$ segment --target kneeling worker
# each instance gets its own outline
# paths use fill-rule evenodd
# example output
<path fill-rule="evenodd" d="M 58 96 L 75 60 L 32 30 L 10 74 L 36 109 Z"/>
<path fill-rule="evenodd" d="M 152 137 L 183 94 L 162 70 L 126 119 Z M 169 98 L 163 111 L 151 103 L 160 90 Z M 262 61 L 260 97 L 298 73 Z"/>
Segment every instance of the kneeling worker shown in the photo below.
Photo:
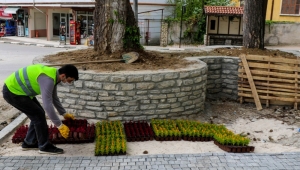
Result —
<path fill-rule="evenodd" d="M 65 125 L 62 122 L 59 118 L 54 109 L 54 105 L 60 115 L 63 115 L 64 119 L 74 119 L 74 116 L 66 111 L 61 104 L 57 95 L 57 84 L 59 83 L 63 85 L 72 85 L 75 80 L 78 80 L 78 69 L 73 65 L 65 65 L 58 69 L 53 67 L 49 67 L 38 64 L 36 65 L 30 65 L 20 69 L 9 76 L 5 81 L 3 88 L 3 96 L 6 101 L 14 107 L 27 115 L 30 120 L 30 124 L 26 136 L 22 145 L 22 150 L 39 149 L 39 153 L 60 154 L 64 152 L 63 149 L 57 147 L 50 143 L 48 133 L 48 127 L 45 114 L 45 111 L 53 123 L 58 129 L 64 138 L 68 138 L 69 132 L 69 128 Z M 43 108 L 38 101 L 35 96 L 41 94 L 42 96 Z"/>

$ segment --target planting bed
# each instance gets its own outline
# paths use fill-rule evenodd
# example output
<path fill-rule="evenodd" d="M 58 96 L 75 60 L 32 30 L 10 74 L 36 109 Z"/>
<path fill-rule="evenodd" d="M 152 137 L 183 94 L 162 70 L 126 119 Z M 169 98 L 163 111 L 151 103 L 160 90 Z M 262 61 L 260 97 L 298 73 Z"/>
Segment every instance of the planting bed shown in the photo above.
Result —
<path fill-rule="evenodd" d="M 74 120 L 64 120 L 62 121 L 65 125 L 69 127 L 70 131 L 69 134 L 69 138 L 66 139 L 62 137 L 58 129 L 52 125 L 51 124 L 49 128 L 48 126 L 49 139 L 52 143 L 56 144 L 73 143 L 89 143 L 94 141 L 95 137 L 95 125 L 93 124 L 89 124 L 86 119 L 78 119 Z M 18 143 L 23 142 L 28 130 L 28 125 L 23 126 L 19 127 L 16 131 L 12 138 L 12 142 L 14 143 Z"/>
<path fill-rule="evenodd" d="M 148 124 L 147 121 L 128 121 L 130 122 L 126 122 L 123 124 L 124 126 L 127 142 L 142 141 L 146 141 L 153 140 L 154 136 L 154 134 L 152 130 Z"/>
<path fill-rule="evenodd" d="M 84 119 L 79 119 L 75 120 L 64 120 L 63 123 L 69 127 L 70 131 L 69 138 L 65 139 L 63 138 L 56 127 L 50 126 L 49 129 L 49 140 L 53 143 L 61 144 L 64 143 L 80 143 L 93 142 L 96 138 L 95 149 L 95 156 L 107 156 L 122 155 L 126 154 L 127 146 L 127 142 L 155 140 L 160 141 L 174 141 L 178 140 L 197 141 L 210 141 L 214 140 L 214 143 L 221 149 L 227 152 L 242 153 L 249 152 L 253 152 L 255 148 L 252 146 L 248 146 L 250 141 L 248 138 L 235 134 L 223 125 L 210 124 L 187 120 L 154 119 L 151 120 L 150 127 L 147 121 L 132 121 L 121 123 L 121 121 L 105 121 L 97 122 L 96 125 L 92 124 L 91 125 Z M 18 128 L 12 139 L 12 143 L 19 143 L 23 141 L 28 130 L 28 125 Z"/>

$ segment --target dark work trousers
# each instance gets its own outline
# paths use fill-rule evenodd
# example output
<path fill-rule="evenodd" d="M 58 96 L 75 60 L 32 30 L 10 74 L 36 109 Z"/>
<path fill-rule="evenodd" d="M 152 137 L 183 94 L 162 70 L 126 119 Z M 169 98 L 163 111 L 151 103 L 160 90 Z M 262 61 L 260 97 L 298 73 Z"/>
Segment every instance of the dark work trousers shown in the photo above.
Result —
<path fill-rule="evenodd" d="M 48 127 L 45 115 L 45 112 L 41 105 L 35 97 L 32 100 L 30 97 L 26 96 L 16 95 L 10 92 L 6 85 L 4 83 L 3 90 L 3 98 L 10 104 L 14 107 L 22 112 L 27 115 L 27 117 L 31 120 L 28 131 L 24 140 L 28 145 L 32 145 L 38 142 L 39 148 L 42 149 L 49 143 L 48 137 Z"/>

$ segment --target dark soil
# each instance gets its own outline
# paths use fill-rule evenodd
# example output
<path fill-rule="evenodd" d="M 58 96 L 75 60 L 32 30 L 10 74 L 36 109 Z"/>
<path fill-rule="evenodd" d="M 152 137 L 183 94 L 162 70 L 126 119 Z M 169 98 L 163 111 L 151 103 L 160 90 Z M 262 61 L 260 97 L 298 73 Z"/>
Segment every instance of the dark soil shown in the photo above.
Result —
<path fill-rule="evenodd" d="M 105 71 L 122 71 L 145 70 L 171 69 L 182 68 L 186 67 L 189 63 L 192 63 L 182 59 L 185 57 L 200 56 L 233 56 L 237 57 L 241 54 L 263 55 L 270 56 L 280 56 L 288 58 L 296 57 L 291 53 L 284 52 L 277 50 L 271 50 L 249 49 L 241 47 L 242 48 L 231 48 L 227 47 L 225 48 L 217 48 L 209 52 L 203 51 L 199 48 L 199 50 L 189 50 L 172 52 L 168 51 L 167 52 L 147 51 L 139 51 L 139 59 L 133 63 L 127 64 L 120 62 L 105 63 L 91 64 L 80 64 L 76 66 L 80 69 L 86 70 Z M 63 52 L 53 55 L 46 56 L 44 59 L 44 62 L 49 63 L 64 63 L 83 62 L 90 61 L 105 60 L 122 59 L 122 53 L 105 54 L 101 55 L 98 54 L 91 48 L 87 49 L 74 51 Z"/>

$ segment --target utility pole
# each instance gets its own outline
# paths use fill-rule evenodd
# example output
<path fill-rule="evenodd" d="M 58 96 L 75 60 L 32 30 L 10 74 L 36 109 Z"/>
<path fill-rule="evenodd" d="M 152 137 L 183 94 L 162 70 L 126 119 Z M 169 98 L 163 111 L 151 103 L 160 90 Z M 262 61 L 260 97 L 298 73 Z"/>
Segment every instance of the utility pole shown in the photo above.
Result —
<path fill-rule="evenodd" d="M 133 0 L 134 10 L 134 12 L 136 23 L 138 23 L 138 0 Z"/>
<path fill-rule="evenodd" d="M 183 4 L 182 7 L 181 20 L 180 27 L 180 31 L 179 44 L 179 48 L 181 48 L 181 43 L 182 29 L 182 25 L 183 15 L 185 12 L 185 4 Z"/>

